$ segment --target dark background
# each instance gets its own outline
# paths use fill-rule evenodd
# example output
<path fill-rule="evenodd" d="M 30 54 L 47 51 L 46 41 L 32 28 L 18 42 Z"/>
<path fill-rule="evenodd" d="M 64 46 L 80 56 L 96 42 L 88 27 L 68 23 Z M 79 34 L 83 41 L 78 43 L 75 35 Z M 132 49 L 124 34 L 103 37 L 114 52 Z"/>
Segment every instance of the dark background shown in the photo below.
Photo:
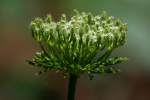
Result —
<path fill-rule="evenodd" d="M 127 22 L 129 27 L 127 44 L 123 47 L 117 50 L 114 54 L 116 55 L 127 56 L 130 60 L 126 63 L 119 65 L 122 71 L 122 73 L 116 76 L 114 75 L 97 75 L 95 80 L 91 81 L 88 79 L 87 75 L 84 75 L 79 79 L 77 89 L 76 100 L 150 100 L 150 0 L 0 0 L 0 100 L 66 100 L 67 86 L 67 79 L 64 79 L 61 74 L 56 74 L 53 72 L 48 72 L 36 77 L 35 73 L 40 69 L 30 66 L 24 60 L 29 59 L 33 56 L 36 51 L 40 50 L 38 45 L 32 38 L 31 33 L 29 29 L 29 25 L 31 21 L 36 17 L 42 17 L 50 14 L 57 20 L 62 13 L 66 13 L 69 16 L 73 9 L 77 9 L 81 11 L 89 11 L 95 14 L 97 14 L 102 11 L 105 10 L 111 15 L 118 17 Z"/>

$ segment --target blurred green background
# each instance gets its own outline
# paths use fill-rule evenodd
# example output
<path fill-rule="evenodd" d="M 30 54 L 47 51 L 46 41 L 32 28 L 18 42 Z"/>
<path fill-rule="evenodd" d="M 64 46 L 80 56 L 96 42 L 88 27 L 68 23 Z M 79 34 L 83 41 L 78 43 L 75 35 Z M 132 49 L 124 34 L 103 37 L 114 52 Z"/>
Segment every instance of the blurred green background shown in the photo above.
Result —
<path fill-rule="evenodd" d="M 86 75 L 83 75 L 79 80 L 77 88 L 76 100 L 150 100 L 150 0 L 0 0 L 0 100 L 66 100 L 67 86 L 67 79 L 64 79 L 61 74 L 55 74 L 55 72 L 48 72 L 36 77 L 35 73 L 40 70 L 35 67 L 29 66 L 25 61 L 26 59 L 30 59 L 36 51 L 40 50 L 38 45 L 32 38 L 29 28 L 30 21 L 37 17 L 42 17 L 50 14 L 57 20 L 62 13 L 67 13 L 65 14 L 70 15 L 73 9 L 77 9 L 81 11 L 89 11 L 95 14 L 97 14 L 105 9 L 109 14 L 120 18 L 128 23 L 129 30 L 128 33 L 128 40 L 126 45 L 114 53 L 116 55 L 120 55 L 129 57 L 129 62 L 119 65 L 122 70 L 121 74 L 116 76 L 110 75 L 103 75 L 101 76 L 97 75 L 95 80 L 90 81 Z"/>

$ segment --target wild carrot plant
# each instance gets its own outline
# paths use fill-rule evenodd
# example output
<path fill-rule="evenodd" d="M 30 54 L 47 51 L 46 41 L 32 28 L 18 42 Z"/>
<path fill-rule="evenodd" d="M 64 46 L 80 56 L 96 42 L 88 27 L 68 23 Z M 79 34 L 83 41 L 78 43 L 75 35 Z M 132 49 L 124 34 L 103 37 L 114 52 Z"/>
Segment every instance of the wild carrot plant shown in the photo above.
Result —
<path fill-rule="evenodd" d="M 54 21 L 51 15 L 49 15 L 45 18 L 36 18 L 31 22 L 30 27 L 32 34 L 33 37 L 41 47 L 41 51 L 36 53 L 32 60 L 28 60 L 29 64 L 36 66 L 40 68 L 42 72 L 50 71 L 52 70 L 58 72 L 63 73 L 64 76 L 69 78 L 68 95 L 68 100 L 74 100 L 75 96 L 75 89 L 77 81 L 80 75 L 84 74 L 85 73 L 89 75 L 90 79 L 92 79 L 96 73 L 97 74 L 110 73 L 114 74 L 120 71 L 119 69 L 112 65 L 115 65 L 123 62 L 127 60 L 127 58 L 125 57 L 111 57 L 112 52 L 125 44 L 127 36 L 127 24 L 122 22 L 121 20 L 112 16 L 110 16 L 105 12 L 100 13 L 102 14 L 96 15 L 96 16 L 90 13 L 84 12 L 79 12 L 75 9 L 74 12 L 71 18 L 67 19 L 66 15 L 64 14 L 63 13 L 59 21 L 57 22 Z"/>

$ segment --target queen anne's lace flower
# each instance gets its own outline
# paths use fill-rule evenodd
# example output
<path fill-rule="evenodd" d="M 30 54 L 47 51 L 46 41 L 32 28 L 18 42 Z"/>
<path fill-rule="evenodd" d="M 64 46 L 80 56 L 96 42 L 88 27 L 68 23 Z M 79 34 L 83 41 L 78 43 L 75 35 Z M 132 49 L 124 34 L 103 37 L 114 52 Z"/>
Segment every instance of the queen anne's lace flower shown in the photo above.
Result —
<path fill-rule="evenodd" d="M 58 22 L 54 22 L 49 14 L 45 19 L 37 18 L 31 22 L 31 28 L 33 37 L 40 45 L 42 49 L 42 51 L 41 52 L 36 54 L 32 61 L 28 61 L 32 64 L 38 66 L 44 69 L 45 70 L 52 70 L 64 72 L 66 74 L 70 73 L 79 75 L 82 73 L 87 73 L 90 75 L 94 73 L 114 73 L 118 71 L 116 68 L 112 67 L 107 67 L 105 66 L 117 64 L 127 59 L 125 58 L 119 57 L 109 58 L 110 55 L 113 50 L 123 45 L 126 41 L 127 27 L 126 23 L 124 23 L 120 20 L 108 15 L 104 11 L 102 14 L 95 16 L 90 13 L 83 12 L 79 12 L 75 10 L 75 12 L 73 16 L 68 21 L 65 14 L 63 14 Z M 103 51 L 102 53 L 100 52 Z"/>

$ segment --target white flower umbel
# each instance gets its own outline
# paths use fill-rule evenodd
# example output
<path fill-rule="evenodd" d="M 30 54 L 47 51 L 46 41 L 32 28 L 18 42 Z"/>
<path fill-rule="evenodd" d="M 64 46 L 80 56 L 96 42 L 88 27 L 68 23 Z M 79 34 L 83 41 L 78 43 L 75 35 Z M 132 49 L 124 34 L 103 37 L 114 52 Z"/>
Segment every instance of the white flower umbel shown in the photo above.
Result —
<path fill-rule="evenodd" d="M 50 14 L 45 18 L 44 19 L 38 18 L 32 21 L 30 26 L 32 31 L 33 38 L 39 43 L 42 49 L 42 50 L 41 54 L 37 53 L 33 59 L 33 60 L 29 61 L 29 63 L 40 67 L 46 71 L 49 70 L 54 70 L 58 72 L 62 72 L 66 75 L 71 74 L 69 73 L 79 75 L 83 73 L 88 73 L 90 77 L 93 73 L 114 73 L 118 71 L 119 70 L 114 67 L 110 66 L 111 65 L 117 64 L 122 62 L 127 59 L 126 58 L 118 57 L 112 57 L 111 59 L 110 55 L 112 51 L 121 46 L 126 42 L 127 28 L 127 24 L 122 22 L 121 20 L 109 15 L 105 12 L 101 14 L 95 16 L 90 13 L 83 12 L 79 12 L 75 9 L 73 16 L 72 16 L 69 21 L 64 13 L 58 22 L 53 21 L 53 20 Z M 108 66 L 110 67 L 105 67 Z"/>

